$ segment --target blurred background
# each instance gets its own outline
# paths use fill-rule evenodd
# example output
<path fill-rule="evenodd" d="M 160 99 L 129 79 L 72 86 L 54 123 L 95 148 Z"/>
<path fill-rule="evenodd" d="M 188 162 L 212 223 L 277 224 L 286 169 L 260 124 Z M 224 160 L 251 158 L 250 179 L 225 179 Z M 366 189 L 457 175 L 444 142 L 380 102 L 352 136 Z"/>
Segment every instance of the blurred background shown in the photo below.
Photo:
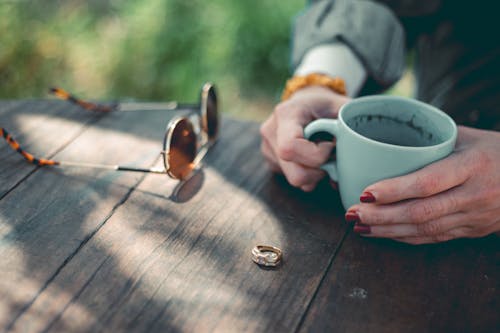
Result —
<path fill-rule="evenodd" d="M 49 86 L 59 85 L 83 98 L 102 100 L 182 101 L 197 102 L 200 86 L 207 80 L 217 83 L 224 112 L 240 118 L 262 120 L 271 112 L 281 93 L 284 82 L 289 75 L 289 54 L 291 23 L 294 16 L 304 8 L 306 0 L 271 1 L 267 0 L 240 1 L 228 0 L 48 0 L 0 0 L 0 99 L 46 98 Z M 393 91 L 398 94 L 410 94 L 412 77 L 409 73 Z"/>

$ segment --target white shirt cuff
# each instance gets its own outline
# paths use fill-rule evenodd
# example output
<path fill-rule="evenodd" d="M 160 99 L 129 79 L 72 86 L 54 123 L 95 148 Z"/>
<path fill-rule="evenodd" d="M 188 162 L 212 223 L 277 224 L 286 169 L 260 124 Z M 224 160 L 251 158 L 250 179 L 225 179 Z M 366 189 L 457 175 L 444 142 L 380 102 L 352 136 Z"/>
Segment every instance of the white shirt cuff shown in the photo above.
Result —
<path fill-rule="evenodd" d="M 367 74 L 365 69 L 359 59 L 351 50 L 348 46 L 340 42 L 322 45 L 315 47 L 308 51 L 295 71 L 294 75 L 302 76 L 314 73 L 322 73 L 334 77 L 338 76 L 345 81 L 348 96 L 356 96 L 366 79 Z"/>

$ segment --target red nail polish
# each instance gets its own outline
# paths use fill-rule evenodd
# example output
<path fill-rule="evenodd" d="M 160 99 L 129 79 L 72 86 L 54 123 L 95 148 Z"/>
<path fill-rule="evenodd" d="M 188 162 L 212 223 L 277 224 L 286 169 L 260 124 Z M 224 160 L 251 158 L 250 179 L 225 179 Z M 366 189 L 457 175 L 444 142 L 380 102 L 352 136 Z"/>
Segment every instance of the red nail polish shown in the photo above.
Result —
<path fill-rule="evenodd" d="M 356 223 L 354 226 L 354 227 L 353 231 L 360 234 L 369 234 L 371 233 L 371 229 L 369 225 L 362 224 L 360 223 Z"/>
<path fill-rule="evenodd" d="M 360 201 L 364 203 L 370 203 L 375 202 L 375 198 L 373 194 L 370 192 L 363 192 L 360 197 Z"/>
<path fill-rule="evenodd" d="M 347 211 L 345 215 L 345 221 L 348 222 L 359 222 L 360 220 L 360 218 L 357 212 L 353 211 Z"/>

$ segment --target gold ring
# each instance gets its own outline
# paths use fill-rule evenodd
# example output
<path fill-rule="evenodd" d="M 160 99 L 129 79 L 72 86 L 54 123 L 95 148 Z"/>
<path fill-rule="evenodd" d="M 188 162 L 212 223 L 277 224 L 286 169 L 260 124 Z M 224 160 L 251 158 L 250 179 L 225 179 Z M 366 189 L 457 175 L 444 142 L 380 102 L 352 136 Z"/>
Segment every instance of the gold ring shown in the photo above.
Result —
<path fill-rule="evenodd" d="M 278 265 L 282 259 L 282 253 L 281 249 L 273 246 L 261 245 L 256 245 L 252 250 L 252 260 L 257 264 L 261 266 L 269 266 L 273 267 Z"/>

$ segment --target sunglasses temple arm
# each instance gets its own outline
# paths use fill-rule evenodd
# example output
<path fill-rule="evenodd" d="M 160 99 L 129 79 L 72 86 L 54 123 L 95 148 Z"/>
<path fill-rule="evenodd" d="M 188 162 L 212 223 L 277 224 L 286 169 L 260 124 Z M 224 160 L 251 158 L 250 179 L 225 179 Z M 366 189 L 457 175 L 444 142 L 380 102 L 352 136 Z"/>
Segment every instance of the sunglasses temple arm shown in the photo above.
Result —
<path fill-rule="evenodd" d="M 82 167 L 98 169 L 103 169 L 119 171 L 138 172 L 148 173 L 165 174 L 167 173 L 164 168 L 140 168 L 124 166 L 116 165 L 99 164 L 85 163 L 62 161 L 56 165 L 61 166 Z"/>
<path fill-rule="evenodd" d="M 177 106 L 176 109 L 191 109 L 198 108 L 201 106 L 198 104 L 182 103 L 177 103 L 176 101 Z"/>
<path fill-rule="evenodd" d="M 118 108 L 120 112 L 141 111 L 174 111 L 184 109 L 196 109 L 201 106 L 198 104 L 179 103 L 174 101 L 173 102 L 151 103 L 120 103 Z"/>
<path fill-rule="evenodd" d="M 110 112 L 116 109 L 118 105 L 117 103 L 110 105 L 106 105 L 98 103 L 91 102 L 83 100 L 75 96 L 63 89 L 57 87 L 49 88 L 49 92 L 60 99 L 68 101 L 90 111 L 103 112 Z"/>
<path fill-rule="evenodd" d="M 122 111 L 172 111 L 182 109 L 196 109 L 201 106 L 198 104 L 180 103 L 175 101 L 159 103 L 157 107 L 152 107 L 149 105 L 143 108 L 144 104 L 140 103 L 115 103 L 111 105 L 106 105 L 85 101 L 58 87 L 49 88 L 49 92 L 59 98 L 78 105 L 87 110 L 102 112 L 109 112 L 118 109 Z"/>
<path fill-rule="evenodd" d="M 3 137 L 8 144 L 13 150 L 21 155 L 30 163 L 38 166 L 53 165 L 57 165 L 60 163 L 53 160 L 47 159 L 37 158 L 31 154 L 25 151 L 19 144 L 4 128 L 0 127 L 0 137 Z"/>
<path fill-rule="evenodd" d="M 33 155 L 24 150 L 19 144 L 4 128 L 0 127 L 0 137 L 4 138 L 12 149 L 23 156 L 29 163 L 39 166 L 69 166 L 84 167 L 98 169 L 104 169 L 120 171 L 131 171 L 138 172 L 159 173 L 164 174 L 167 172 L 162 168 L 138 168 L 115 165 L 92 164 L 88 163 L 81 163 L 58 161 L 47 159 L 37 158 Z"/>

